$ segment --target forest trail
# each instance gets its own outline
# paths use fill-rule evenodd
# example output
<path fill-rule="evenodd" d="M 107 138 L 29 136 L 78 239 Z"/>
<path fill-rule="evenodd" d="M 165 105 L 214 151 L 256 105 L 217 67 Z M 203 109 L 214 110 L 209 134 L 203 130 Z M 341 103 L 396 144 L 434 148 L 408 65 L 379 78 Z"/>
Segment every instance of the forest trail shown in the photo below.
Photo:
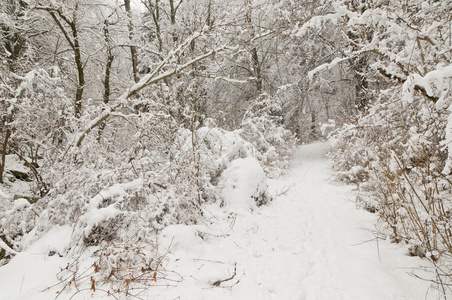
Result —
<path fill-rule="evenodd" d="M 286 175 L 279 179 L 270 181 L 270 187 L 274 194 L 278 194 L 270 205 L 261 207 L 252 213 L 231 216 L 216 205 L 207 206 L 206 215 L 211 214 L 210 222 L 193 226 L 179 225 L 169 226 L 158 237 L 160 248 L 164 253 L 168 249 L 164 261 L 164 270 L 167 274 L 167 279 L 162 279 L 146 291 L 140 292 L 137 299 L 192 299 L 277 300 L 410 300 L 435 299 L 433 290 L 427 293 L 430 283 L 415 278 L 409 274 L 418 266 L 428 264 L 418 258 L 408 257 L 404 247 L 381 240 L 376 242 L 374 234 L 377 216 L 356 208 L 351 187 L 333 182 L 325 155 L 326 143 L 316 143 L 299 148 Z M 0 299 L 55 299 L 55 290 L 42 291 L 56 282 L 55 274 L 69 262 L 66 258 L 48 257 L 44 252 L 40 255 L 37 249 L 48 249 L 40 242 L 41 246 L 20 254 L 7 265 L 0 269 Z M 105 299 L 105 294 L 92 294 L 88 286 L 85 293 L 74 294 L 75 290 L 60 294 L 58 299 Z M 121 297 L 117 299 L 133 299 L 129 297 Z"/>
<path fill-rule="evenodd" d="M 192 276 L 191 280 L 185 280 L 178 288 L 166 290 L 164 299 L 245 299 L 356 300 L 414 300 L 429 299 L 434 294 L 431 290 L 426 297 L 429 284 L 409 275 L 417 266 L 427 263 L 417 258 L 406 256 L 407 249 L 384 240 L 376 241 L 374 234 L 378 216 L 356 208 L 351 187 L 336 183 L 332 180 L 325 155 L 327 143 L 316 143 L 299 148 L 286 175 L 270 182 L 270 187 L 276 194 L 286 191 L 271 203 L 246 216 L 237 216 L 227 232 L 228 237 L 205 239 L 201 248 L 184 251 L 184 261 L 173 265 L 175 270 L 181 270 L 194 260 L 199 262 L 196 267 L 188 268 L 185 276 Z M 203 279 L 209 278 L 208 270 L 228 269 L 222 276 L 218 273 L 217 278 L 230 278 L 236 263 L 236 274 L 233 280 L 221 284 L 222 288 L 207 288 Z M 212 226 L 211 230 L 222 230 Z"/>
<path fill-rule="evenodd" d="M 294 185 L 287 194 L 276 199 L 273 206 L 267 209 L 268 219 L 281 228 L 275 232 L 287 232 L 284 243 L 278 245 L 291 245 L 291 252 L 297 253 L 292 264 L 299 270 L 291 281 L 300 288 L 284 299 L 425 299 L 426 285 L 407 274 L 412 266 L 419 263 L 419 259 L 405 256 L 406 250 L 385 241 L 377 241 L 374 234 L 377 222 L 377 216 L 356 208 L 351 186 L 345 186 L 333 181 L 325 156 L 326 144 L 321 142 L 301 147 L 297 152 L 292 165 L 283 182 L 292 180 Z"/>

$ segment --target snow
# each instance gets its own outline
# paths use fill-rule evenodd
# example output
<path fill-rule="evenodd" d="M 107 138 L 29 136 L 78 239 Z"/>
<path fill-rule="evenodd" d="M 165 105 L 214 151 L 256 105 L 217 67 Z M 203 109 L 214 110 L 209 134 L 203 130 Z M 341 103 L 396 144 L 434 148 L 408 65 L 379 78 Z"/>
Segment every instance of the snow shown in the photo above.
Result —
<path fill-rule="evenodd" d="M 16 254 L 16 252 L 12 249 L 4 242 L 0 238 L 0 249 L 2 249 L 6 251 L 6 253 L 12 254 Z"/>
<path fill-rule="evenodd" d="M 98 193 L 97 195 L 90 199 L 88 206 L 88 210 L 94 210 L 98 208 L 103 200 L 118 196 L 123 196 L 127 195 L 127 190 L 132 190 L 139 189 L 142 184 L 143 184 L 143 180 L 140 178 L 133 181 L 126 183 L 120 184 L 116 184 Z"/>
<path fill-rule="evenodd" d="M 99 209 L 99 205 L 106 199 L 112 198 L 118 196 L 123 196 L 127 195 L 126 190 L 134 190 L 139 188 L 143 184 L 143 180 L 140 178 L 128 183 L 120 184 L 116 184 L 98 193 L 97 195 L 90 199 L 89 203 L 85 207 L 86 212 L 83 216 L 80 221 L 87 225 L 84 234 L 88 235 L 95 226 L 106 220 L 111 219 L 120 214 L 120 210 L 116 209 L 114 203 L 106 207 L 100 208 Z"/>
<path fill-rule="evenodd" d="M 221 194 L 227 208 L 231 211 L 238 213 L 242 212 L 247 213 L 255 209 L 256 206 L 254 198 L 256 198 L 263 194 L 267 191 L 267 182 L 265 173 L 258 161 L 253 157 L 247 157 L 245 158 L 238 158 L 232 161 L 229 167 L 222 174 L 219 185 L 222 189 Z"/>
<path fill-rule="evenodd" d="M 450 88 L 452 80 L 452 65 L 445 66 L 441 65 L 438 65 L 435 70 L 429 72 L 423 76 L 416 74 L 411 74 L 407 79 L 403 86 L 403 99 L 408 102 L 412 102 L 413 100 L 414 87 L 417 85 L 425 89 L 426 93 L 430 96 L 439 96 L 435 104 L 437 109 L 446 109 L 450 112 L 452 112 L 452 106 L 450 94 Z M 452 118 L 450 114 L 447 120 L 445 140 L 440 143 L 444 146 L 448 148 L 448 159 L 445 167 L 443 171 L 444 174 L 449 174 L 451 170 L 452 153 L 451 148 L 452 132 Z"/>
<path fill-rule="evenodd" d="M 323 64 L 319 66 L 308 72 L 308 76 L 309 80 L 312 80 L 315 74 L 319 73 L 320 72 L 328 70 L 334 67 L 339 63 L 343 61 L 346 61 L 347 59 L 336 57 L 332 62 Z"/>
<path fill-rule="evenodd" d="M 20 199 L 15 200 L 13 204 L 12 209 L 13 211 L 17 211 L 29 206 L 30 206 L 30 204 L 27 199 L 22 198 L 18 198 Z"/>
<path fill-rule="evenodd" d="M 14 195 L 23 196 L 31 196 L 30 187 L 30 183 L 20 180 L 16 180 L 9 170 L 19 171 L 24 173 L 28 173 L 29 169 L 24 165 L 24 162 L 19 160 L 16 155 L 6 155 L 6 162 L 5 164 L 6 168 L 4 174 L 5 179 L 0 191 L 0 208 L 2 205 L 2 201 L 8 208 L 12 204 L 8 200 L 14 197 Z"/>
<path fill-rule="evenodd" d="M 56 274 L 71 261 L 61 257 L 56 253 L 64 253 L 70 241 L 72 229 L 68 226 L 55 227 L 25 251 L 17 254 L 11 262 L 0 268 L 0 299 L 27 299 L 40 300 L 53 299 L 57 292 L 45 293 L 40 293 L 45 288 L 56 281 Z M 53 256 L 52 251 L 55 253 Z"/>
<path fill-rule="evenodd" d="M 0 197 L 5 198 L 10 198 L 8 197 L 10 196 L 5 193 L 0 189 Z"/>
<path fill-rule="evenodd" d="M 447 120 L 446 131 L 445 140 L 440 144 L 442 145 L 448 149 L 448 158 L 446 162 L 446 165 L 443 171 L 444 174 L 450 174 L 452 171 L 452 103 L 448 108 L 449 113 L 450 113 Z"/>
<path fill-rule="evenodd" d="M 44 253 L 49 254 L 56 253 L 61 254 L 65 253 L 69 246 L 71 241 L 72 233 L 72 227 L 67 225 L 63 226 L 57 226 L 53 228 L 48 232 L 28 249 L 28 252 L 35 253 Z"/>
<path fill-rule="evenodd" d="M 438 65 L 436 69 L 425 74 L 425 77 L 418 74 L 411 74 L 407 79 L 403 87 L 404 94 L 404 98 L 410 98 L 414 90 L 414 86 L 419 86 L 425 89 L 426 93 L 430 96 L 440 96 L 436 104 L 437 109 L 446 108 L 451 104 L 448 101 L 447 97 L 449 90 L 450 79 L 452 78 L 452 65 L 444 66 Z"/>
<path fill-rule="evenodd" d="M 297 152 L 290 168 L 285 176 L 280 179 L 267 181 L 273 194 L 273 202 L 252 211 L 244 211 L 240 214 L 233 214 L 214 203 L 204 207 L 206 220 L 196 225 L 175 225 L 164 228 L 156 238 L 163 259 L 161 272 L 167 274 L 167 278 L 158 280 L 155 285 L 139 295 L 141 299 L 303 299 L 309 300 L 330 299 L 346 300 L 363 299 L 369 300 L 376 299 L 412 300 L 433 299 L 433 292 L 427 293 L 429 282 L 420 280 L 408 274 L 414 271 L 419 272 L 418 266 L 429 266 L 426 260 L 408 256 L 404 246 L 376 239 L 374 233 L 378 216 L 357 209 L 353 199 L 352 187 L 330 182 L 328 164 L 323 155 L 327 144 L 318 143 L 301 147 Z M 70 227 L 56 227 L 27 250 L 15 256 L 10 263 L 0 268 L 0 299 L 53 299 L 57 295 L 58 288 L 45 289 L 58 282 L 55 275 L 74 260 L 57 255 L 49 256 L 49 251 L 61 252 L 70 242 L 71 231 Z M 243 182 L 260 183 L 260 171 L 253 160 L 243 161 L 237 160 L 231 161 L 231 176 L 256 176 L 256 178 L 240 178 Z M 58 299 L 95 299 L 106 298 L 102 292 L 91 293 L 88 286 L 85 292 L 81 292 L 71 298 L 76 291 L 59 293 Z M 81 256 L 78 261 L 89 263 L 93 258 Z M 244 166 L 251 168 L 242 174 L 238 171 Z"/>

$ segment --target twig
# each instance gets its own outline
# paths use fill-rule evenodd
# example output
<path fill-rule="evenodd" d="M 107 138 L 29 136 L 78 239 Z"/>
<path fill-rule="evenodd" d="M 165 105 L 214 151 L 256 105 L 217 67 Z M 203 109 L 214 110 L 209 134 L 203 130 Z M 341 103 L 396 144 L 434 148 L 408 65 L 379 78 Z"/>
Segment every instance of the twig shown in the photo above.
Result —
<path fill-rule="evenodd" d="M 377 250 L 380 263 L 382 263 L 381 256 L 380 257 L 379 242 L 379 238 L 378 237 L 376 238 Z"/>
<path fill-rule="evenodd" d="M 365 244 L 370 242 L 375 241 L 377 240 L 378 242 L 378 238 L 379 239 L 381 238 L 378 237 L 365 241 L 355 244 L 351 244 L 350 246 L 357 246 Z"/>
<path fill-rule="evenodd" d="M 240 246 L 239 246 L 234 240 L 234 244 L 241 249 L 244 249 Z"/>
<path fill-rule="evenodd" d="M 290 185 L 284 186 L 276 195 L 276 197 L 278 197 L 286 194 L 291 188 L 295 186 L 295 184 L 293 183 Z"/>
<path fill-rule="evenodd" d="M 192 260 L 197 261 L 209 262 L 212 263 L 225 264 L 225 262 L 217 260 L 203 259 L 196 259 L 196 258 Z"/>
<path fill-rule="evenodd" d="M 226 279 L 215 281 L 212 285 L 216 287 L 219 287 L 221 283 L 229 281 L 233 279 L 236 275 L 236 267 L 237 263 L 235 263 L 234 267 L 234 271 L 232 276 Z"/>
<path fill-rule="evenodd" d="M 411 275 L 419 279 L 424 281 L 433 283 L 437 285 L 438 285 L 441 283 L 437 281 L 436 280 L 424 278 L 416 274 L 413 274 Z M 448 284 L 444 283 L 443 285 L 448 287 L 452 286 L 452 284 Z"/>
<path fill-rule="evenodd" d="M 19 293 L 23 290 L 22 289 L 25 277 L 25 273 L 24 275 L 21 283 L 21 285 Z"/>
<path fill-rule="evenodd" d="M 233 230 L 233 228 L 235 224 L 237 216 L 235 215 L 229 226 L 230 230 Z"/>

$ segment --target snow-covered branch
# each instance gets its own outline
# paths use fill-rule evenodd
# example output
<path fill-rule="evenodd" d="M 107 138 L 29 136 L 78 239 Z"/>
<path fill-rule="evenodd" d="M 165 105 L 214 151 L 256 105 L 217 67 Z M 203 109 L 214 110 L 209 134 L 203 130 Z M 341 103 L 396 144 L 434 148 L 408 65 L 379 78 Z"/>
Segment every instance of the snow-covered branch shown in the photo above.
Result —
<path fill-rule="evenodd" d="M 231 49 L 233 49 L 227 46 L 223 46 L 206 53 L 195 58 L 184 64 L 176 66 L 171 70 L 163 73 L 158 76 L 154 77 L 158 72 L 164 66 L 163 62 L 157 69 L 157 70 L 145 77 L 136 84 L 131 87 L 127 93 L 122 96 L 122 98 L 129 98 L 137 93 L 144 88 L 179 73 L 192 65 L 209 57 L 218 53 Z"/>
<path fill-rule="evenodd" d="M 104 122 L 110 117 L 111 113 L 117 110 L 120 106 L 120 103 L 116 105 L 108 108 L 99 116 L 93 120 L 90 124 L 87 129 L 86 129 L 78 136 L 76 144 L 77 147 L 80 147 L 83 141 L 88 134 L 95 128 L 100 125 Z"/>
<path fill-rule="evenodd" d="M 175 50 L 171 52 L 165 60 L 157 66 L 153 72 L 145 76 L 137 83 L 132 86 L 121 98 L 123 99 L 127 99 L 134 95 L 144 88 L 181 72 L 187 68 L 209 57 L 222 52 L 229 51 L 233 51 L 239 49 L 240 45 L 231 46 L 225 45 L 219 47 L 192 59 L 184 64 L 177 65 L 170 70 L 163 73 L 157 76 L 157 75 L 165 66 L 169 64 L 170 60 L 177 55 L 180 55 L 191 43 L 202 35 L 202 33 L 196 33 L 191 37 L 189 38 Z M 275 33 L 277 30 L 269 30 L 243 43 L 246 45 Z"/>
<path fill-rule="evenodd" d="M 410 75 L 407 80 L 404 84 L 404 91 L 410 93 L 411 93 L 413 89 L 423 90 L 426 96 L 430 99 L 434 99 L 436 104 L 438 108 L 442 108 L 447 107 L 448 103 L 445 103 L 445 98 L 450 88 L 450 84 L 446 84 L 446 80 L 452 78 L 452 65 L 444 67 L 439 66 L 436 70 L 429 72 L 424 76 L 415 73 Z"/>
<path fill-rule="evenodd" d="M 9 247 L 6 243 L 1 240 L 3 239 L 0 239 L 0 249 L 2 249 L 6 251 L 6 253 L 15 255 L 17 253 L 14 250 Z"/>

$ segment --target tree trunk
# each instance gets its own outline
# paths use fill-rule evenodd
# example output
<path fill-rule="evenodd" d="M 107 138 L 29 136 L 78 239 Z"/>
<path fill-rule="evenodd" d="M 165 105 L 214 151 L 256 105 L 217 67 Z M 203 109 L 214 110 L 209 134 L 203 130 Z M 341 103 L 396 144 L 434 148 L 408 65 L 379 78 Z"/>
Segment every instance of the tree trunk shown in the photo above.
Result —
<path fill-rule="evenodd" d="M 104 88 L 103 101 L 106 105 L 109 102 L 111 93 L 110 83 L 111 75 L 111 69 L 114 58 L 114 55 L 112 54 L 111 39 L 109 28 L 109 23 L 107 18 L 104 22 L 104 36 L 107 49 L 107 59 L 104 78 Z M 106 122 L 105 121 L 99 126 L 97 141 L 100 142 L 101 137 L 102 133 L 106 126 Z"/>
<path fill-rule="evenodd" d="M 176 15 L 177 7 L 174 6 L 174 0 L 169 0 L 170 4 L 170 20 L 172 25 L 174 25 L 176 22 Z"/>
<path fill-rule="evenodd" d="M 74 12 L 74 18 L 70 25 L 73 37 L 74 49 L 73 47 L 74 53 L 74 58 L 76 63 L 78 78 L 78 83 L 76 92 L 75 107 L 75 115 L 78 119 L 81 115 L 82 107 L 82 102 L 83 92 L 85 87 L 84 68 L 79 40 L 77 27 L 76 22 L 76 15 Z M 78 9 L 78 6 L 75 7 Z"/>
<path fill-rule="evenodd" d="M 80 46 L 76 21 L 76 14 L 73 15 L 73 19 L 71 20 L 65 15 L 63 13 L 61 9 L 46 8 L 41 8 L 46 10 L 51 16 L 63 34 L 65 38 L 69 44 L 74 53 L 74 58 L 77 70 L 77 77 L 78 81 L 76 91 L 74 106 L 74 114 L 78 119 L 81 115 L 83 94 L 85 86 L 84 65 L 82 59 L 81 47 Z M 64 21 L 70 28 L 70 34 L 66 29 L 61 22 Z M 77 5 L 75 9 L 78 9 Z"/>
<path fill-rule="evenodd" d="M 4 183 L 3 174 L 4 174 L 6 158 L 6 154 L 7 146 L 9 138 L 11 135 L 11 130 L 8 128 L 7 128 L 5 133 L 5 137 L 2 145 L 2 149 L 0 165 L 0 183 Z"/>
<path fill-rule="evenodd" d="M 131 9 L 130 0 L 124 0 L 124 3 L 126 11 L 128 16 L 129 21 L 128 26 L 130 43 L 131 41 L 132 45 L 130 47 L 132 62 L 132 69 L 134 81 L 137 83 L 139 81 L 138 70 L 138 61 L 137 50 L 135 45 L 133 45 L 134 41 L 134 28 L 132 20 L 132 13 Z"/>
<path fill-rule="evenodd" d="M 316 119 L 316 115 L 314 111 L 311 111 L 311 120 L 310 131 L 310 135 L 311 141 L 316 140 L 317 140 L 317 134 L 316 130 L 317 128 Z"/>
<path fill-rule="evenodd" d="M 172 25 L 175 25 L 176 23 L 176 15 L 177 11 L 183 0 L 180 0 L 178 4 L 175 6 L 174 0 L 169 0 L 170 4 L 170 20 Z M 172 32 L 173 40 L 173 42 L 175 43 L 177 42 L 179 38 L 174 29 Z"/>
<path fill-rule="evenodd" d="M 158 42 L 158 47 L 159 53 L 162 53 L 163 49 L 163 42 L 161 34 L 160 17 L 160 9 L 159 0 L 155 0 L 155 5 L 151 4 L 152 1 L 149 1 L 149 3 L 145 3 L 145 5 L 152 17 L 155 27 L 155 32 Z"/>
<path fill-rule="evenodd" d="M 210 29 L 211 29 L 213 24 L 212 20 L 211 11 L 211 0 L 209 0 L 208 5 L 207 18 L 206 23 L 209 28 Z"/>
<path fill-rule="evenodd" d="M 259 95 L 262 91 L 262 74 L 259 59 L 258 55 L 257 50 L 254 46 L 251 51 L 252 56 L 252 60 L 253 64 L 254 75 L 256 78 L 256 87 L 259 93 Z"/>
<path fill-rule="evenodd" d="M 85 84 L 84 73 L 83 64 L 81 60 L 81 55 L 79 46 L 77 46 L 74 50 L 78 76 L 78 83 L 76 91 L 75 106 L 75 116 L 80 119 L 82 108 L 82 100 Z"/>
<path fill-rule="evenodd" d="M 256 46 L 251 49 L 251 56 L 253 68 L 254 78 L 255 76 L 256 87 L 259 94 L 262 92 L 262 72 L 258 54 Z M 247 7 L 246 16 L 246 21 L 249 25 L 249 29 L 251 32 L 251 37 L 254 38 L 255 36 L 255 28 L 253 23 L 252 22 L 252 7 L 251 2 L 250 0 L 245 0 L 245 4 Z"/>
<path fill-rule="evenodd" d="M 104 36 L 107 49 L 107 59 L 105 72 L 104 79 L 104 93 L 103 97 L 104 103 L 108 103 L 110 98 L 111 90 L 110 86 L 111 70 L 112 64 L 114 59 L 114 55 L 112 54 L 111 39 L 109 29 L 109 24 L 108 20 L 105 20 L 104 25 Z"/>

